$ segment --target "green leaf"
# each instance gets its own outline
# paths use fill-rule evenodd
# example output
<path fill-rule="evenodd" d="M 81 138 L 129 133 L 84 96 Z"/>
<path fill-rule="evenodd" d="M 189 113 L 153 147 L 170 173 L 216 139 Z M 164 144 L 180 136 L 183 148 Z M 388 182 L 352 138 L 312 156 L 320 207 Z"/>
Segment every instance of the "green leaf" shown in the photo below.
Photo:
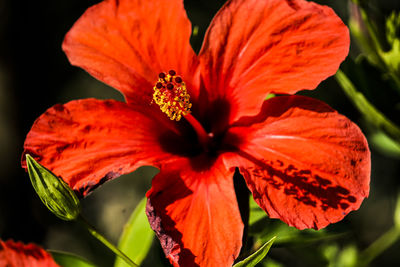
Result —
<path fill-rule="evenodd" d="M 149 224 L 145 211 L 146 203 L 147 199 L 143 198 L 134 211 L 131 216 L 128 222 L 125 226 L 124 230 L 120 238 L 118 248 L 137 264 L 140 265 L 145 258 L 151 246 L 154 237 L 154 233 Z M 127 267 L 128 265 L 123 261 L 117 257 L 114 266 L 117 267 Z"/>
<path fill-rule="evenodd" d="M 57 251 L 49 251 L 52 255 L 53 259 L 57 262 L 56 263 L 63 267 L 94 267 L 97 266 L 84 259 L 80 257 L 70 253 L 61 252 Z"/>
<path fill-rule="evenodd" d="M 253 197 L 250 196 L 250 205 L 249 203 L 250 208 L 249 221 L 249 225 L 252 225 L 257 222 L 264 218 L 268 217 L 267 216 L 266 212 L 260 208 L 256 202 L 254 201 Z"/>
<path fill-rule="evenodd" d="M 233 267 L 252 267 L 256 265 L 258 263 L 266 256 L 276 237 L 273 237 L 260 248 L 255 252 L 251 255 L 245 259 L 235 264 Z"/>
<path fill-rule="evenodd" d="M 61 219 L 68 221 L 76 219 L 80 212 L 80 202 L 76 195 L 68 185 L 50 171 L 37 162 L 28 154 L 26 154 L 26 160 L 28 171 L 32 185 L 42 201 L 51 212 Z"/>
<path fill-rule="evenodd" d="M 400 39 L 398 38 L 398 34 L 400 30 L 400 13 L 393 10 L 391 14 L 386 20 L 386 36 L 387 40 L 391 47 L 391 50 L 383 52 L 381 52 L 381 56 L 387 66 L 389 71 L 393 73 L 393 75 L 397 76 L 397 79 L 399 79 L 400 72 Z"/>
<path fill-rule="evenodd" d="M 398 38 L 398 34 L 400 27 L 400 12 L 392 11 L 392 12 L 388 18 L 386 18 L 386 35 L 388 43 L 392 45 Z"/>

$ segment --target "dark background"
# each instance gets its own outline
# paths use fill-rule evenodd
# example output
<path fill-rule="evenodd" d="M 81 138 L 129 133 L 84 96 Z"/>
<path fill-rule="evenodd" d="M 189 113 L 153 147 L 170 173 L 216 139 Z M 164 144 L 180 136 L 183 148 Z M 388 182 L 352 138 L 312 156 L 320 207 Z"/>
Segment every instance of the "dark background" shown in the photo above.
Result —
<path fill-rule="evenodd" d="M 20 160 L 24 139 L 35 119 L 54 104 L 87 97 L 123 99 L 118 92 L 99 82 L 80 69 L 70 65 L 61 49 L 61 44 L 64 36 L 71 26 L 88 7 L 98 2 L 93 0 L 56 0 L 22 1 L 0 0 L 0 237 L 5 240 L 10 239 L 39 243 L 46 248 L 70 251 L 84 256 L 101 266 L 112 266 L 113 255 L 92 239 L 80 225 L 59 220 L 48 211 L 36 195 L 30 183 L 28 175 L 20 166 Z M 386 155 L 372 147 L 372 172 L 370 197 L 363 204 L 359 211 L 353 212 L 341 222 L 332 227 L 341 228 L 351 233 L 351 239 L 359 249 L 364 249 L 392 226 L 395 197 L 400 187 L 400 160 Z M 84 215 L 113 241 L 117 242 L 121 229 L 135 206 L 149 188 L 152 176 L 158 171 L 152 168 L 142 168 L 136 173 L 124 176 L 106 184 L 82 201 Z M 305 94 L 324 101 L 357 123 L 366 132 L 366 127 L 357 111 L 332 77 L 321 84 L 317 90 Z M 199 25 L 199 36 L 192 39 L 193 47 L 198 51 L 205 31 L 214 14 L 225 1 L 208 1 L 193 0 L 184 2 L 193 25 Z M 400 261 L 399 251 L 400 247 L 399 241 L 374 261 L 372 266 L 392 266 Z M 272 249 L 270 255 L 290 266 L 310 266 L 298 255 Z M 347 0 L 335 1 L 318 1 L 332 6 L 346 23 L 348 16 Z M 391 1 L 380 1 L 378 13 L 386 14 L 391 10 L 400 7 L 397 0 Z M 163 258 L 157 248 L 159 243 L 155 242 L 152 258 Z M 353 42 L 351 56 L 355 57 L 359 52 Z M 344 246 L 348 240 L 339 240 L 339 245 Z"/>

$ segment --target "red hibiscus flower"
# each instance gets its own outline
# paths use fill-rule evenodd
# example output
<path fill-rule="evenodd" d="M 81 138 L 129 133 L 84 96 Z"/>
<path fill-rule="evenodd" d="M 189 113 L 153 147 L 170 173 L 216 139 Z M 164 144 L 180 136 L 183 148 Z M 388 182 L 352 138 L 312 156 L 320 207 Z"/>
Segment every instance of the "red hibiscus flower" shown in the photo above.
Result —
<path fill-rule="evenodd" d="M 351 211 L 357 209 L 369 192 L 370 154 L 365 138 L 357 126 L 322 102 L 307 97 L 290 95 L 304 89 L 314 89 L 321 81 L 334 74 L 349 51 L 349 34 L 347 28 L 330 8 L 302 0 L 229 0 L 216 15 L 209 26 L 200 53 L 196 55 L 189 43 L 192 28 L 185 12 L 182 0 L 106 0 L 88 9 L 65 36 L 63 48 L 72 64 L 81 67 L 98 79 L 116 88 L 124 95 L 126 102 L 89 99 L 73 101 L 52 107 L 36 120 L 25 141 L 25 150 L 43 165 L 61 177 L 82 197 L 105 181 L 136 170 L 139 166 L 152 165 L 160 169 L 148 193 L 147 216 L 173 266 L 230 266 L 238 255 L 241 247 L 244 223 L 241 218 L 233 183 L 235 168 L 242 174 L 256 202 L 273 218 L 278 218 L 299 229 L 310 228 L 318 229 L 340 220 Z M 269 93 L 285 95 L 265 100 Z"/>
<path fill-rule="evenodd" d="M 29 244 L 25 245 L 20 242 L 13 242 L 12 240 L 4 241 L 0 240 L 0 266 L 15 267 L 58 267 L 59 265 L 55 263 L 51 255 L 40 247 L 33 244 Z"/>

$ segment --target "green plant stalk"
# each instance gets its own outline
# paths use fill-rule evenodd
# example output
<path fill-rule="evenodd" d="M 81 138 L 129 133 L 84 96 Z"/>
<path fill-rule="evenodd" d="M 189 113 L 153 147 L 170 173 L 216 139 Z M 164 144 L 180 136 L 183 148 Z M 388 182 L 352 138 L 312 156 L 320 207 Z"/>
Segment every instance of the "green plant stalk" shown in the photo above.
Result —
<path fill-rule="evenodd" d="M 369 33 L 375 47 L 378 52 L 379 53 L 377 54 L 382 53 L 383 50 L 382 50 L 380 42 L 378 37 L 372 24 L 369 20 L 368 16 L 365 10 L 362 6 L 359 5 L 361 17 Z M 384 62 L 381 58 L 381 60 L 384 66 Z"/>
<path fill-rule="evenodd" d="M 78 219 L 88 230 L 91 234 L 101 242 L 108 248 L 118 256 L 122 259 L 130 266 L 135 267 L 140 267 L 136 264 L 128 257 L 114 245 L 106 239 L 106 238 L 96 231 L 96 229 L 92 226 L 81 216 L 79 216 Z"/>
<path fill-rule="evenodd" d="M 368 121 L 376 127 L 382 130 L 397 143 L 400 144 L 400 128 L 387 118 L 368 101 L 363 94 L 357 91 L 355 87 L 349 79 L 344 72 L 339 69 L 335 76 L 336 79 L 341 86 L 345 93 L 348 97 L 358 109 L 366 118 Z"/>
<path fill-rule="evenodd" d="M 381 236 L 375 241 L 366 249 L 359 254 L 359 261 L 357 265 L 357 267 L 367 266 L 369 263 L 384 251 L 395 243 L 400 237 L 400 229 L 396 227 L 392 227 L 392 228 Z"/>

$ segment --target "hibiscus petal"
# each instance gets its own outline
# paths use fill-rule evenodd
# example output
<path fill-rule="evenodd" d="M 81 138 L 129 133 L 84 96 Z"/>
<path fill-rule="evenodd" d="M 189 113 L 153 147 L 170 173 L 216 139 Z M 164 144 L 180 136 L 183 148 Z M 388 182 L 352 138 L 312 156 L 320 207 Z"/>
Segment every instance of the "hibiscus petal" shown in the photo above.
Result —
<path fill-rule="evenodd" d="M 370 165 L 370 154 L 366 140 L 358 127 L 348 119 L 341 115 L 325 104 L 311 98 L 300 96 L 284 96 L 273 98 L 265 102 L 259 116 L 241 121 L 242 126 L 231 128 L 228 134 L 228 142 L 235 143 L 239 150 L 238 155 L 226 160 L 226 164 L 240 167 L 239 171 L 243 174 L 256 202 L 268 213 L 271 218 L 278 218 L 299 229 L 310 228 L 319 229 L 340 220 L 351 211 L 358 209 L 363 199 L 369 195 Z"/>
<path fill-rule="evenodd" d="M 62 47 L 72 64 L 83 68 L 98 79 L 121 91 L 129 102 L 137 104 L 149 104 L 152 97 L 152 89 L 158 78 L 158 73 L 173 69 L 184 78 L 185 82 L 190 84 L 196 65 L 196 56 L 189 43 L 191 32 L 191 26 L 184 9 L 182 0 L 106 0 L 88 9 L 74 25 L 65 38 Z"/>
<path fill-rule="evenodd" d="M 148 202 L 146 211 L 152 228 L 156 233 L 167 257 L 174 266 L 231 266 L 234 260 L 238 256 L 241 247 L 243 231 L 243 225 L 235 195 L 233 180 L 233 170 L 226 170 L 220 159 L 214 164 L 204 164 L 206 160 L 202 159 L 194 159 L 190 162 L 179 162 L 162 170 L 153 180 L 151 189 L 147 194 Z M 198 163 L 206 165 L 198 167 Z"/>
<path fill-rule="evenodd" d="M 206 34 L 205 40 L 199 56 L 205 85 L 211 101 L 220 101 L 224 99 L 231 104 L 230 109 L 230 121 L 245 115 L 256 115 L 268 93 L 292 94 L 303 89 L 314 89 L 321 81 L 334 74 L 348 53 L 349 47 L 349 35 L 348 30 L 341 20 L 329 7 L 302 0 L 249 0 L 245 1 L 233 0 L 227 2 L 214 18 Z"/>
<path fill-rule="evenodd" d="M 105 100 L 87 99 L 83 100 L 72 101 L 64 105 L 55 105 L 36 120 L 31 130 L 28 134 L 24 146 L 24 154 L 29 153 L 41 164 L 62 178 L 76 191 L 82 195 L 86 195 L 91 190 L 105 181 L 133 171 L 141 165 L 154 165 L 158 166 L 160 162 L 173 156 L 163 150 L 161 140 L 171 138 L 178 138 L 178 134 L 173 132 L 173 130 L 163 126 L 160 122 L 131 109 L 128 104 L 112 100 Z M 23 166 L 26 167 L 25 159 L 23 155 Z"/>
<path fill-rule="evenodd" d="M 40 247 L 33 244 L 29 244 L 25 245 L 20 242 L 13 242 L 12 240 L 4 241 L 0 240 L 0 266 L 17 266 L 22 267 L 26 266 L 49 267 L 57 267 L 60 265 L 57 265 L 49 253 L 44 250 Z"/>

